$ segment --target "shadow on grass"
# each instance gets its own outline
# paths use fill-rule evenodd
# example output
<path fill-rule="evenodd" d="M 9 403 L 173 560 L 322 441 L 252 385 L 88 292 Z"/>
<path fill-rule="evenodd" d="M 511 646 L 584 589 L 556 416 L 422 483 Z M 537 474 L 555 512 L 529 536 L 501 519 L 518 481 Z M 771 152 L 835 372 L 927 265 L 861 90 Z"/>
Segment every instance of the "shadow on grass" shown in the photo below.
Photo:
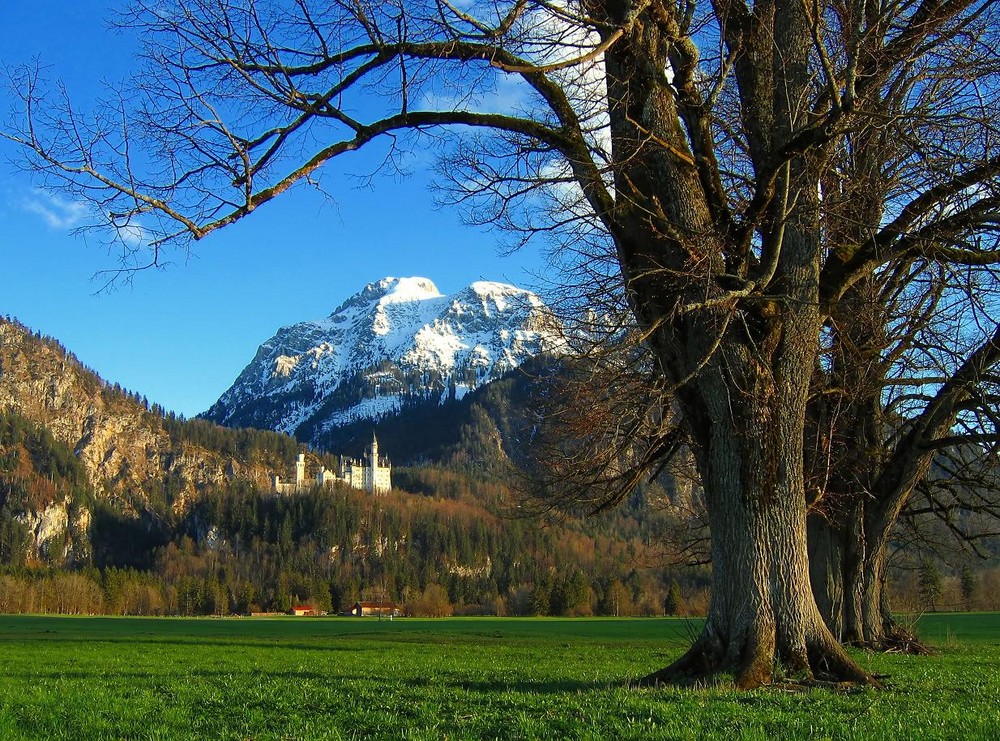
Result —
<path fill-rule="evenodd" d="M 263 674 L 255 670 L 221 670 L 186 668 L 181 672 L 128 671 L 100 670 L 50 670 L 26 672 L 7 672 L 6 677 L 16 680 L 34 681 L 55 680 L 80 680 L 95 681 L 109 679 L 120 681 L 134 681 L 136 687 L 161 688 L 172 678 L 180 676 L 211 681 L 215 683 L 222 682 L 226 680 L 238 682 L 242 680 L 259 683 L 261 677 L 278 682 L 301 681 L 314 681 L 328 683 L 332 680 L 330 674 L 316 671 L 290 670 L 270 670 Z"/>
<path fill-rule="evenodd" d="M 592 681 L 565 679 L 541 679 L 535 680 L 528 678 L 510 680 L 485 678 L 480 680 L 466 680 L 437 676 L 404 680 L 403 684 L 415 690 L 433 686 L 445 686 L 474 693 L 493 694 L 508 692 L 535 695 L 549 695 L 573 693 L 598 692 L 627 686 L 627 682 L 606 680 Z"/>

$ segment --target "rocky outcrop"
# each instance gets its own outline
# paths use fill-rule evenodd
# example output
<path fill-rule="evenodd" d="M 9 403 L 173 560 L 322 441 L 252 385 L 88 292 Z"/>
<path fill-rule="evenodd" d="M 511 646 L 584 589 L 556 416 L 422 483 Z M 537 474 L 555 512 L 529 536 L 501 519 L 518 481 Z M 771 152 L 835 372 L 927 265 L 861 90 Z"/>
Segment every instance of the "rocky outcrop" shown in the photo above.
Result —
<path fill-rule="evenodd" d="M 51 504 L 38 511 L 28 511 L 20 513 L 16 518 L 27 530 L 30 539 L 28 545 L 29 551 L 27 555 L 30 561 L 59 564 L 79 564 L 86 563 L 90 555 L 90 541 L 89 534 L 92 517 L 90 510 L 84 506 L 75 506 L 68 498 Z"/>
<path fill-rule="evenodd" d="M 164 504 L 182 512 L 200 488 L 244 478 L 259 487 L 266 487 L 271 472 L 260 463 L 195 445 L 170 434 L 162 416 L 147 409 L 140 399 L 106 383 L 53 340 L 35 335 L 17 322 L 0 319 L 0 410 L 14 412 L 39 427 L 47 429 L 56 440 L 70 448 L 84 468 L 96 496 L 127 516 L 158 515 L 153 510 L 164 505 L 163 501 L 152 502 L 150 493 L 163 490 L 166 480 L 171 481 L 170 500 Z M 48 562 L 85 560 L 91 512 L 71 501 L 46 501 L 16 515 L 32 536 L 33 555 Z"/>

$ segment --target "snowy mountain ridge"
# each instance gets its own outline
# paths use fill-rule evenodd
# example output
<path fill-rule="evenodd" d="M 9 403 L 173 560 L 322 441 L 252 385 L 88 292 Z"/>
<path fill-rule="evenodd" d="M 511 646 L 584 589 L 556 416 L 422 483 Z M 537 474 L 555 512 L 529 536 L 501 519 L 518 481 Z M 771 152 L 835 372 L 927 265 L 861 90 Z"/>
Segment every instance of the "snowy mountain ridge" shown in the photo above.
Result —
<path fill-rule="evenodd" d="M 538 295 L 502 282 L 479 281 L 452 295 L 443 295 L 430 279 L 389 277 L 367 285 L 325 318 L 284 327 L 262 345 L 228 391 L 202 416 L 228 426 L 249 426 L 286 432 L 312 442 L 326 429 L 361 419 L 376 419 L 392 413 L 409 401 L 455 399 L 519 366 L 528 358 L 543 353 L 561 353 L 566 348 L 562 330 Z"/>

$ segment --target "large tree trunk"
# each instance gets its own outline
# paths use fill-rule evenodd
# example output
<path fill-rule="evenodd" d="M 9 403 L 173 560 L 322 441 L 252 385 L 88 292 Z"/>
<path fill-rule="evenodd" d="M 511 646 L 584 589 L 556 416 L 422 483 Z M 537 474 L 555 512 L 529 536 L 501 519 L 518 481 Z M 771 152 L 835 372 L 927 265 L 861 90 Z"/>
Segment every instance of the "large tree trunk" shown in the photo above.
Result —
<path fill-rule="evenodd" d="M 848 574 L 847 551 L 849 547 L 842 529 L 829 521 L 826 517 L 812 512 L 807 520 L 810 579 L 815 600 L 818 608 L 833 636 L 843 642 L 847 622 L 848 600 L 853 601 L 853 594 L 849 593 L 848 586 L 853 583 Z"/>
<path fill-rule="evenodd" d="M 752 487 L 744 488 L 739 465 L 723 451 L 713 453 L 715 479 L 713 486 L 716 503 L 711 516 L 712 535 L 713 589 L 711 606 L 702 635 L 683 658 L 646 679 L 652 682 L 692 679 L 722 673 L 731 673 L 740 689 L 771 683 L 782 676 L 798 681 L 819 680 L 871 683 L 875 681 L 846 654 L 822 619 L 809 587 L 804 508 L 794 487 L 779 486 L 768 493 Z"/>
<path fill-rule="evenodd" d="M 702 635 L 680 661 L 645 678 L 648 683 L 691 680 L 722 673 L 732 674 L 739 688 L 751 688 L 779 680 L 875 683 L 874 678 L 850 658 L 825 624 L 810 588 L 805 498 L 802 470 L 802 417 L 794 414 L 796 397 L 779 375 L 774 386 L 764 373 L 746 397 L 748 414 L 734 420 L 726 392 L 719 386 L 713 394 L 707 379 L 700 385 L 709 400 L 706 410 L 709 424 L 703 428 L 708 437 L 696 452 L 707 497 L 712 540 L 713 590 L 709 613 Z"/>
<path fill-rule="evenodd" d="M 844 640 L 855 645 L 886 650 L 899 647 L 900 643 L 910 643 L 914 639 L 893 619 L 886 589 L 887 541 L 871 543 L 859 574 L 855 577 L 857 584 L 855 588 L 858 593 L 858 614 L 852 614 Z"/>
<path fill-rule="evenodd" d="M 892 613 L 887 590 L 887 556 L 889 527 L 869 515 L 867 525 L 856 511 L 851 519 L 831 522 L 824 516 L 814 513 L 810 514 L 808 524 L 810 576 L 815 599 L 824 620 L 834 636 L 843 643 L 873 651 L 904 651 L 912 653 L 924 653 L 928 650 L 915 636 L 895 619 Z"/>

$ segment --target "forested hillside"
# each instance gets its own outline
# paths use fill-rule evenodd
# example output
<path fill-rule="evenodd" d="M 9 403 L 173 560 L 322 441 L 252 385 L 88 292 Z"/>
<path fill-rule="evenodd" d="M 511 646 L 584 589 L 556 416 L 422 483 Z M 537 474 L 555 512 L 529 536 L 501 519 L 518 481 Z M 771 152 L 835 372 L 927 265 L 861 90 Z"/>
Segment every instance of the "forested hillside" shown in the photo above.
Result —
<path fill-rule="evenodd" d="M 678 567 L 705 552 L 695 546 L 698 500 L 694 490 L 665 478 L 644 484 L 618 508 L 595 518 L 573 510 L 545 520 L 525 514 L 536 509 L 514 495 L 511 473 L 534 432 L 529 414 L 532 385 L 553 371 L 542 357 L 503 379 L 443 405 L 411 405 L 376 426 L 382 448 L 393 460 L 394 492 L 379 498 L 345 488 L 309 490 L 290 496 L 274 496 L 267 482 L 270 474 L 284 475 L 302 446 L 296 439 L 272 432 L 223 428 L 204 420 L 183 420 L 102 379 L 82 366 L 55 341 L 35 335 L 13 321 L 0 321 L 0 612 L 101 612 L 137 614 L 192 614 L 282 610 L 305 601 L 326 612 L 344 609 L 359 599 L 392 600 L 418 614 L 477 613 L 528 614 L 648 614 L 704 612 L 708 598 L 708 565 Z M 941 524 L 927 522 L 918 540 L 913 529 L 901 532 L 891 566 L 892 603 L 902 609 L 1000 607 L 1000 570 L 952 549 Z M 328 450 L 357 456 L 375 428 L 369 421 L 339 428 L 323 440 Z M 336 466 L 334 454 L 305 451 L 310 468 Z M 995 555 L 996 539 L 979 540 L 981 551 Z"/>
<path fill-rule="evenodd" d="M 378 499 L 346 488 L 310 490 L 287 498 L 273 495 L 267 482 L 271 473 L 283 474 L 302 446 L 293 438 L 271 432 L 227 429 L 203 420 L 183 420 L 96 376 L 53 340 L 32 333 L 14 321 L 3 320 L 0 331 L 0 611 L 186 614 L 285 610 L 294 602 L 310 601 L 323 610 L 339 610 L 364 597 L 406 603 L 415 611 L 438 613 L 456 611 L 531 614 L 660 613 L 670 585 L 658 553 L 659 515 L 637 506 L 592 522 L 572 515 L 550 523 L 518 515 L 517 501 L 498 472 L 506 469 L 505 441 L 515 440 L 516 416 L 509 409 L 532 374 L 509 378 L 449 407 L 456 413 L 423 425 L 413 418 L 378 427 L 384 446 L 397 461 L 394 492 Z M 307 451 L 310 465 L 335 466 L 335 456 Z M 690 598 L 705 601 L 695 581 L 684 583 Z M 371 426 L 352 433 L 371 435 Z"/>
<path fill-rule="evenodd" d="M 98 502 L 72 452 L 22 418 L 8 412 L 0 429 L 0 533 L 4 567 L 0 582 L 0 612 L 108 612 L 128 614 L 220 614 L 284 610 L 304 601 L 326 612 L 345 609 L 361 598 L 396 601 L 421 614 L 479 613 L 500 614 L 661 614 L 670 586 L 650 537 L 654 524 L 620 514 L 595 521 L 570 520 L 549 524 L 512 516 L 510 492 L 500 484 L 440 467 L 411 468 L 398 472 L 398 480 L 415 494 L 398 490 L 379 498 L 345 487 L 317 488 L 292 496 L 276 496 L 241 482 L 204 489 L 183 513 L 160 512 L 146 518 L 126 517 L 107 502 Z M 54 501 L 67 501 L 68 519 L 78 525 L 58 531 L 32 550 L 39 526 L 29 513 Z"/>

